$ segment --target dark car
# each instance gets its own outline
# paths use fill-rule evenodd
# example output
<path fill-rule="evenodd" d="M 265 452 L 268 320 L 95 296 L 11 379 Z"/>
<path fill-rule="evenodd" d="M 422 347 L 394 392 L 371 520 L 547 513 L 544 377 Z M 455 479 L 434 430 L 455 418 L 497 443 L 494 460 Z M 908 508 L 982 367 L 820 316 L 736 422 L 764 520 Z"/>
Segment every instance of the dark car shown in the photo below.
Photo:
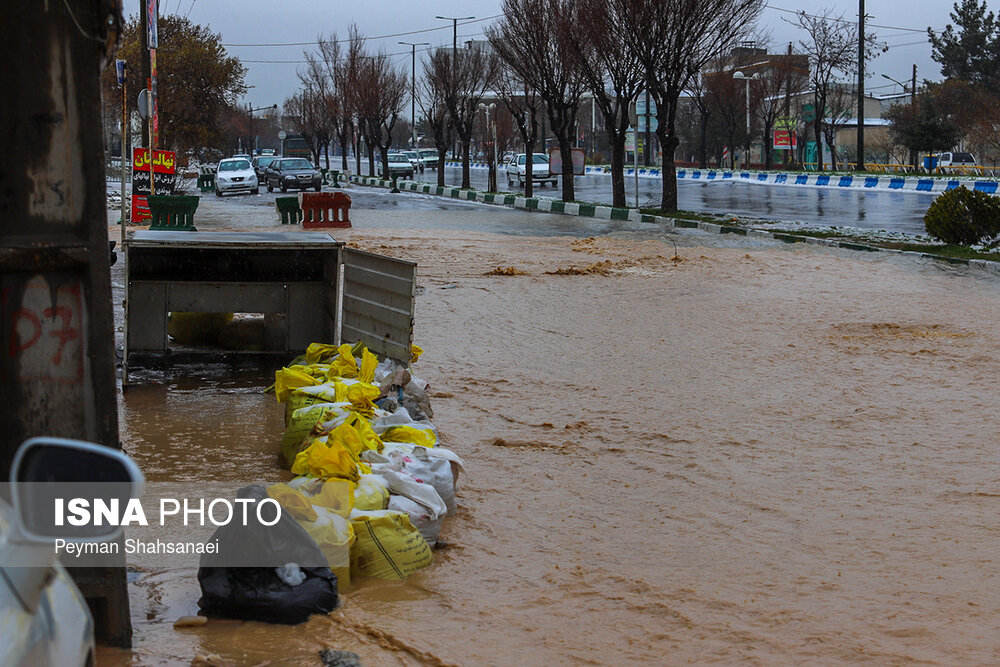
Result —
<path fill-rule="evenodd" d="M 257 174 L 259 182 L 265 182 L 265 173 L 266 169 L 274 160 L 279 159 L 278 156 L 270 155 L 262 155 L 253 159 L 253 166 Z"/>
<path fill-rule="evenodd" d="M 322 178 L 320 173 L 306 158 L 282 158 L 274 160 L 266 169 L 265 176 L 267 191 L 272 193 L 275 187 L 286 193 L 289 189 L 296 189 L 303 190 L 311 188 L 318 192 L 322 189 Z"/>

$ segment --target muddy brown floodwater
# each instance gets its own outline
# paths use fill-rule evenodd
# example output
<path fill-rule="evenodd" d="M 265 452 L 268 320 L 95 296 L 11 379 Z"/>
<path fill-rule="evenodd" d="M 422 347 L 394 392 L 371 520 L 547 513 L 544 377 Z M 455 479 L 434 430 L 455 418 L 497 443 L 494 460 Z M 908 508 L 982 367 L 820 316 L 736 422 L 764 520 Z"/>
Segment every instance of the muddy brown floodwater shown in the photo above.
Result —
<path fill-rule="evenodd" d="M 318 649 L 328 646 L 357 652 L 366 666 L 398 665 L 853 664 L 995 664 L 1000 662 L 1000 474 L 998 468 L 1000 333 L 1000 281 L 920 260 L 798 245 L 711 247 L 717 237 L 683 236 L 677 260 L 670 242 L 636 235 L 591 239 L 505 237 L 472 232 L 356 229 L 337 235 L 359 246 L 419 262 L 416 340 L 426 350 L 415 371 L 431 383 L 436 422 L 448 444 L 465 458 L 470 474 L 460 481 L 460 513 L 446 521 L 434 565 L 403 582 L 361 581 L 345 593 L 341 610 L 294 628 L 211 619 L 205 627 L 173 630 L 174 619 L 195 612 L 199 592 L 194 572 L 134 572 L 131 590 L 137 642 L 132 653 L 102 652 L 105 664 L 187 664 L 197 653 L 215 653 L 240 665 L 316 665 Z M 149 478 L 245 482 L 282 479 L 275 452 L 282 430 L 281 409 L 259 392 L 269 378 L 179 379 L 175 375 L 127 394 L 121 403 L 122 438 Z"/>

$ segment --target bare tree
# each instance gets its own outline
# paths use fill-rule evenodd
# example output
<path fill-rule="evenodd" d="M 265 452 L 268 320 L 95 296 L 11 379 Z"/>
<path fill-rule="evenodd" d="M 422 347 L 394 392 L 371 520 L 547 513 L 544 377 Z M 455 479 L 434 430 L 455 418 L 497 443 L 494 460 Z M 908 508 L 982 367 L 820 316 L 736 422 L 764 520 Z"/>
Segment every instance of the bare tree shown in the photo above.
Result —
<path fill-rule="evenodd" d="M 688 86 L 688 92 L 698 123 L 698 160 L 700 168 L 704 169 L 707 165 L 708 155 L 707 149 L 708 141 L 708 128 L 712 113 L 712 106 L 708 103 L 705 71 L 700 70 L 691 77 Z"/>
<path fill-rule="evenodd" d="M 513 124 L 522 141 L 526 155 L 526 165 L 532 165 L 535 145 L 538 139 L 539 125 L 538 119 L 542 102 L 536 91 L 508 67 L 503 67 L 498 77 L 498 90 L 502 102 L 509 113 Z M 533 179 L 529 178 L 525 180 L 525 197 L 533 197 Z M 508 184 L 512 183 L 508 176 Z"/>
<path fill-rule="evenodd" d="M 437 183 L 442 188 L 445 184 L 445 173 L 446 155 L 451 142 L 451 127 L 448 109 L 445 99 L 450 73 L 441 68 L 451 65 L 444 60 L 432 58 L 424 62 L 419 103 L 427 123 L 434 145 L 438 152 Z"/>
<path fill-rule="evenodd" d="M 579 58 L 574 57 L 573 41 L 580 38 L 581 31 L 575 22 L 578 18 L 574 0 L 503 0 L 503 15 L 487 33 L 490 41 L 497 53 L 527 86 L 536 91 L 544 102 L 552 133 L 557 137 L 562 163 L 562 199 L 568 201 L 575 200 L 572 146 L 576 137 L 576 117 L 582 93 L 585 87 Z"/>
<path fill-rule="evenodd" d="M 452 50 L 440 49 L 431 55 L 431 60 L 437 62 L 435 69 L 440 75 L 444 75 L 445 87 L 445 102 L 449 110 L 452 127 L 460 140 L 462 157 L 462 189 L 471 187 L 469 154 L 474 125 L 478 111 L 478 106 L 488 92 L 495 86 L 498 69 L 497 61 L 493 53 L 481 48 L 467 48 L 456 51 L 453 58 Z"/>
<path fill-rule="evenodd" d="M 808 81 L 809 71 L 797 65 L 793 54 L 779 56 L 771 56 L 763 67 L 757 69 L 758 80 L 754 82 L 757 95 L 757 117 L 760 121 L 760 130 L 763 143 L 765 169 L 770 170 L 773 165 L 773 145 L 772 136 L 779 118 L 789 116 L 789 96 L 802 92 Z"/>
<path fill-rule="evenodd" d="M 750 32 L 764 5 L 764 0 L 607 0 L 614 3 L 625 25 L 629 45 L 643 64 L 648 89 L 657 106 L 657 134 L 663 153 L 661 209 L 677 210 L 677 189 L 674 153 L 679 143 L 675 128 L 679 98 L 693 77 L 717 54 L 730 52 L 732 46 Z"/>
<path fill-rule="evenodd" d="M 408 90 L 408 79 L 392 65 L 389 56 L 383 53 L 364 57 L 359 69 L 358 90 L 356 102 L 359 124 L 362 128 L 369 150 L 370 171 L 374 175 L 374 149 L 379 151 L 383 174 L 388 177 L 388 151 L 392 144 L 392 131 L 402 109 Z"/>
<path fill-rule="evenodd" d="M 333 135 L 340 147 L 342 158 L 342 168 L 345 172 L 348 168 L 348 155 L 350 143 L 355 127 L 351 105 L 349 70 L 345 57 L 335 33 L 326 38 L 321 36 L 318 40 L 319 56 L 326 77 L 330 84 L 329 110 Z M 356 31 L 356 27 L 352 25 L 352 30 Z"/>
<path fill-rule="evenodd" d="M 809 59 L 809 83 L 813 90 L 813 106 L 815 117 L 813 124 L 814 135 L 817 146 L 821 146 L 827 119 L 832 106 L 840 107 L 843 101 L 839 99 L 844 88 L 836 84 L 836 77 L 841 76 L 848 79 L 857 74 L 857 51 L 859 39 L 857 23 L 845 20 L 842 16 L 835 16 L 829 8 L 814 14 L 799 11 L 794 24 L 807 33 L 807 39 L 799 42 Z M 869 61 L 888 48 L 879 42 L 873 33 L 866 33 L 866 54 Z M 823 152 L 819 149 L 817 169 L 824 170 Z M 836 128 L 826 127 L 827 136 L 835 136 Z M 831 158 L 836 162 L 836 157 L 832 151 Z M 831 151 L 836 150 L 831 142 Z"/>
<path fill-rule="evenodd" d="M 645 78 L 645 71 L 641 62 L 628 47 L 627 26 L 617 10 L 618 6 L 603 0 L 582 0 L 574 6 L 576 17 L 572 23 L 579 29 L 578 39 L 567 40 L 572 53 L 576 57 L 584 81 L 593 98 L 593 102 L 602 115 L 611 150 L 611 166 L 613 206 L 622 207 L 626 205 L 624 170 L 626 137 L 629 125 L 629 107 L 642 88 Z"/>

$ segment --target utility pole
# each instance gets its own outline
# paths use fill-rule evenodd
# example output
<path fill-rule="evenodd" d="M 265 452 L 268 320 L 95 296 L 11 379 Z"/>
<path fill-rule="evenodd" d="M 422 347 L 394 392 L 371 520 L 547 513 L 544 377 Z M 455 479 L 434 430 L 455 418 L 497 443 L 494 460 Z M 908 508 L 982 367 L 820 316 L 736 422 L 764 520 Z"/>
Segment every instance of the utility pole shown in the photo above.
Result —
<path fill-rule="evenodd" d="M 41 435 L 85 440 L 120 449 L 117 406 L 115 338 L 109 255 L 100 73 L 124 24 L 119 3 L 96 3 L 91 0 L 66 0 L 62 2 L 6 2 L 0 20 L 0 89 L 16 94 L 16 101 L 0 105 L 0 143 L 8 155 L 29 157 L 12 160 L 0 173 L 0 208 L 4 213 L 0 241 L 0 350 L 0 456 L 0 478 L 8 479 L 12 458 L 23 439 Z M 123 542 L 119 542 L 120 567 L 72 568 L 72 574 L 91 609 L 98 640 L 120 647 L 131 646 L 131 628 Z"/>
<path fill-rule="evenodd" d="M 917 64 L 913 64 L 912 71 L 911 96 L 911 110 L 915 115 L 917 111 L 916 102 L 917 68 Z M 914 170 L 916 170 L 919 156 L 915 149 L 911 149 L 910 156 L 910 160 L 913 165 Z"/>
<path fill-rule="evenodd" d="M 417 140 L 416 136 L 415 97 L 415 51 L 417 46 L 429 45 L 429 43 L 412 43 L 400 41 L 399 44 L 406 45 L 410 45 L 412 49 L 411 54 L 411 127 L 412 131 L 411 144 L 411 149 L 416 149 Z"/>
<path fill-rule="evenodd" d="M 650 114 L 649 110 L 650 104 L 650 98 L 648 89 L 648 85 L 645 92 L 644 107 L 644 128 L 643 151 L 643 160 L 644 166 L 649 167 L 650 165 Z"/>
<path fill-rule="evenodd" d="M 447 17 L 438 15 L 435 18 L 443 20 L 449 20 L 453 22 L 453 49 L 451 66 L 452 72 L 452 77 L 451 85 L 456 87 L 457 47 L 457 22 L 461 20 L 470 20 L 475 18 L 474 16 L 462 17 Z M 453 147 L 453 154 L 457 153 L 456 147 L 458 140 L 456 132 L 456 143 Z"/>
<path fill-rule="evenodd" d="M 865 170 L 865 38 L 865 0 L 859 0 L 859 25 L 858 64 L 858 101 L 857 124 L 857 161 L 856 170 L 860 172 Z"/>

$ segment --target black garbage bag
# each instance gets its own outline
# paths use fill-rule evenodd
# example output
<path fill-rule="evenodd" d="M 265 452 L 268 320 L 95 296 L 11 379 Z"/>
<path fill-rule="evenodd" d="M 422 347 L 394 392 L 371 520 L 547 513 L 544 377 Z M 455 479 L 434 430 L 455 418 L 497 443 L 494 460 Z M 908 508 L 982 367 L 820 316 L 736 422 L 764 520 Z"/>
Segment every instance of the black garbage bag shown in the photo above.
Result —
<path fill-rule="evenodd" d="M 267 527 L 258 520 L 255 512 L 249 512 L 246 526 L 241 519 L 218 528 L 211 539 L 218 540 L 219 553 L 202 555 L 198 576 L 202 594 L 198 604 L 202 613 L 209 616 L 287 624 L 302 623 L 312 614 L 331 612 L 338 604 L 337 577 L 325 564 L 326 558 L 310 535 L 292 518 L 284 513 L 276 524 Z M 279 576 L 277 568 L 289 564 L 297 564 L 302 582 L 292 585 Z M 254 485 L 239 489 L 237 498 L 248 498 L 258 502 L 269 497 L 262 486 Z"/>

